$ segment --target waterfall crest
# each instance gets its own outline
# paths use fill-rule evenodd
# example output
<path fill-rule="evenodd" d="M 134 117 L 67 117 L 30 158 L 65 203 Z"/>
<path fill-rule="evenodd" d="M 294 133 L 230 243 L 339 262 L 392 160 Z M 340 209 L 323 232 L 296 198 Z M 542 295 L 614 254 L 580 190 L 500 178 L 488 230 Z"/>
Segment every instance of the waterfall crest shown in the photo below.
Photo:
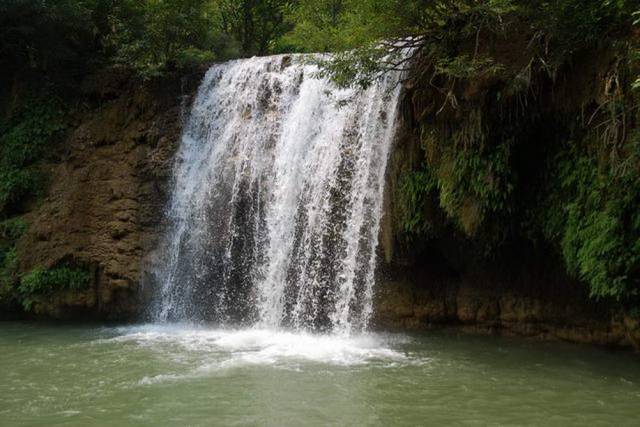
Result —
<path fill-rule="evenodd" d="M 168 211 L 169 227 L 162 262 L 155 272 L 160 287 L 153 310 L 157 320 L 208 320 L 223 323 L 257 324 L 269 328 L 285 327 L 346 332 L 364 330 L 371 315 L 376 253 L 383 199 L 385 169 L 394 134 L 400 85 L 398 74 L 391 73 L 365 90 L 339 89 L 317 75 L 317 69 L 288 55 L 240 60 L 213 66 L 204 77 L 183 134 L 174 174 L 174 188 Z"/>

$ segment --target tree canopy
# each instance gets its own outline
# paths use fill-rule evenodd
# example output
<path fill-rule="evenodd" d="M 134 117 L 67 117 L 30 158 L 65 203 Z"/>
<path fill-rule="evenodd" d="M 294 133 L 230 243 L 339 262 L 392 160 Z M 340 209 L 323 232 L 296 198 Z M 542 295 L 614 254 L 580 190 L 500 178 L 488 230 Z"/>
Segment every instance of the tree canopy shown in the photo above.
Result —
<path fill-rule="evenodd" d="M 425 50 L 453 51 L 460 40 L 487 32 L 499 31 L 505 21 L 516 17 L 527 25 L 534 27 L 551 42 L 559 45 L 555 52 L 572 51 L 601 40 L 603 36 L 630 22 L 632 13 L 640 8 L 635 0 L 563 0 L 557 1 L 489 0 L 244 0 L 5 0 L 0 5 L 0 63 L 4 65 L 5 76 L 28 69 L 53 73 L 57 70 L 73 71 L 96 65 L 120 64 L 132 67 L 149 76 L 184 64 L 284 52 L 349 52 L 348 57 L 336 58 L 335 71 L 345 67 L 345 61 L 365 74 L 373 72 L 371 61 L 387 55 L 392 42 Z"/>

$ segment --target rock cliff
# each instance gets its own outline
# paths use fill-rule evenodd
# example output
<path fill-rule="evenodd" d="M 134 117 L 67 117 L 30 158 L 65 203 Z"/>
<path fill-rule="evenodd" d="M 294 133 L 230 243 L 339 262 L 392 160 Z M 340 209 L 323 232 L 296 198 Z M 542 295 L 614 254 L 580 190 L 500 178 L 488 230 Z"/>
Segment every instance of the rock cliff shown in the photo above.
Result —
<path fill-rule="evenodd" d="M 640 349 L 640 320 L 635 312 L 619 302 L 590 296 L 588 285 L 569 275 L 558 249 L 551 242 L 533 239 L 523 233 L 518 218 L 489 218 L 484 229 L 477 224 L 467 228 L 464 215 L 456 218 L 443 209 L 439 194 L 426 198 L 418 213 L 428 228 L 424 233 L 411 233 L 406 231 L 406 201 L 401 181 L 415 170 L 440 167 L 435 162 L 442 162 L 442 147 L 453 144 L 454 138 L 448 132 L 473 118 L 474 110 L 480 108 L 484 121 L 480 133 L 505 126 L 498 120 L 492 124 L 491 108 L 495 108 L 495 94 L 505 90 L 506 82 L 494 77 L 459 84 L 455 111 L 447 111 L 441 94 L 426 84 L 413 82 L 405 89 L 399 134 L 388 165 L 384 216 L 380 238 L 381 264 L 374 322 L 378 328 L 397 330 L 422 330 L 438 327 L 451 327 L 470 332 L 505 334 Z M 523 125 L 517 120 L 509 125 L 513 130 L 522 125 L 523 134 L 518 136 L 523 142 L 522 163 L 516 194 L 523 218 L 535 208 L 531 195 L 540 190 L 538 182 L 532 178 L 540 153 L 527 149 L 528 137 L 537 150 L 544 150 L 543 141 L 552 141 L 559 126 L 553 123 L 588 105 L 597 105 L 600 87 L 598 82 L 605 80 L 611 60 L 604 54 L 599 62 L 584 57 L 578 66 L 584 73 L 558 78 L 558 82 L 543 81 L 524 111 L 513 115 L 528 123 Z M 509 101 L 498 105 L 499 117 L 509 116 Z M 492 237 L 501 236 L 500 226 L 508 229 L 503 240 L 492 246 Z M 429 135 L 445 133 L 442 141 L 434 141 Z M 504 61 L 518 68 L 512 59 Z M 513 46 L 504 52 L 514 52 Z"/>
<path fill-rule="evenodd" d="M 60 150 L 57 162 L 47 165 L 50 184 L 46 196 L 25 218 L 30 227 L 16 245 L 21 272 L 35 267 L 50 268 L 65 262 L 90 268 L 93 278 L 90 288 L 85 291 L 67 291 L 56 294 L 37 303 L 33 310 L 36 315 L 58 318 L 128 319 L 140 313 L 138 292 L 144 270 L 143 258 L 154 245 L 162 228 L 162 219 L 173 158 L 180 134 L 183 114 L 198 84 L 201 75 L 173 76 L 141 83 L 127 74 L 110 71 L 89 77 L 82 85 L 82 95 L 89 107 L 79 114 Z"/>
<path fill-rule="evenodd" d="M 201 77 L 201 72 L 186 76 L 174 76 L 138 84 L 126 74 L 104 73 L 87 79 L 81 89 L 89 106 L 76 115 L 74 124 L 59 152 L 58 160 L 47 165 L 51 184 L 45 197 L 25 215 L 29 228 L 17 244 L 20 271 L 26 272 L 36 267 L 50 268 L 65 263 L 87 266 L 93 275 L 89 290 L 59 292 L 38 302 L 32 311 L 36 316 L 63 319 L 103 319 L 122 320 L 139 318 L 143 310 L 140 290 L 146 273 L 147 259 L 157 246 L 163 227 L 163 216 L 174 158 L 184 118 Z M 428 215 L 440 230 L 439 238 L 409 239 L 401 230 L 400 182 L 403 175 L 422 162 L 424 154 L 416 127 L 415 95 L 411 100 L 408 93 L 402 103 L 403 124 L 389 164 L 380 252 L 381 258 L 374 324 L 377 328 L 396 330 L 422 330 L 435 327 L 454 327 L 470 332 L 511 334 L 620 347 L 638 347 L 640 340 L 640 322 L 622 310 L 589 298 L 585 287 L 568 276 L 558 259 L 545 247 L 537 247 L 523 240 L 510 243 L 490 259 L 477 255 L 482 251 L 474 242 L 450 226 L 437 206 L 427 206 Z"/>

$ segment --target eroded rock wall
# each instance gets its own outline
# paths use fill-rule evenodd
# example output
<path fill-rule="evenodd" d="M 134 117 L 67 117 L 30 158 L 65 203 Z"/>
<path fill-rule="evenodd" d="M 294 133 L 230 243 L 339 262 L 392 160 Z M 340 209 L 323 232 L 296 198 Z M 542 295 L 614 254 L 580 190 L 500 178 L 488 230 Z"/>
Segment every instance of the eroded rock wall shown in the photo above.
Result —
<path fill-rule="evenodd" d="M 406 269 L 391 273 L 382 281 L 376 296 L 376 327 L 387 330 L 402 331 L 421 331 L 435 328 L 452 327 L 466 332 L 525 336 L 540 339 L 555 339 L 614 347 L 639 348 L 640 329 L 637 320 L 617 310 L 591 300 L 582 291 L 578 284 L 550 282 L 543 277 L 534 275 L 520 283 L 500 282 L 506 278 L 480 272 L 459 276 L 443 276 L 419 269 Z M 524 282 L 531 287 L 523 286 Z"/>
<path fill-rule="evenodd" d="M 374 323 L 376 328 L 387 330 L 420 331 L 435 328 L 451 327 L 468 332 L 526 336 L 541 339 L 554 339 L 640 350 L 640 321 L 620 305 L 607 301 L 598 301 L 588 295 L 588 286 L 569 276 L 556 248 L 520 238 L 510 241 L 489 256 L 485 255 L 482 243 L 466 235 L 451 223 L 435 200 L 426 201 L 424 216 L 430 221 L 430 234 L 421 236 L 409 235 L 403 228 L 403 206 L 401 183 L 403 176 L 428 161 L 421 140 L 421 100 L 408 90 L 401 104 L 403 111 L 399 134 L 389 161 L 385 199 L 385 209 L 380 237 L 380 259 Z"/>
<path fill-rule="evenodd" d="M 82 292 L 72 291 L 58 293 L 43 299 L 34 308 L 35 315 L 59 318 L 127 319 L 140 313 L 138 292 L 144 270 L 143 258 L 155 244 L 162 229 L 162 221 L 174 154 L 180 137 L 183 114 L 197 88 L 201 75 L 171 76 L 155 81 L 140 82 L 126 74 L 106 72 L 86 80 L 81 90 L 89 106 L 80 113 L 60 151 L 59 161 L 47 166 L 50 183 L 46 197 L 25 217 L 30 227 L 17 246 L 20 270 L 25 272 L 35 268 L 49 268 L 65 263 L 86 266 L 92 273 L 93 279 L 90 289 Z"/>

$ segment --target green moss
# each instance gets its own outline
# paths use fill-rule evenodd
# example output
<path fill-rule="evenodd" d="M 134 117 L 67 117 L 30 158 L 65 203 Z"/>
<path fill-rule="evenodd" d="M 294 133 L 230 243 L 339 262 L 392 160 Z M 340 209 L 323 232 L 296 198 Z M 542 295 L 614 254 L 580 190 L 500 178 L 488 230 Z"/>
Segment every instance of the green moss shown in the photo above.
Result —
<path fill-rule="evenodd" d="M 484 150 L 477 149 L 447 150 L 446 157 L 449 163 L 441 166 L 438 175 L 438 187 L 440 191 L 440 203 L 445 212 L 459 223 L 466 234 L 473 236 L 488 213 L 497 213 L 507 209 L 510 195 L 513 189 L 510 176 L 511 170 L 511 165 L 509 161 L 509 144 L 501 144 Z"/>

